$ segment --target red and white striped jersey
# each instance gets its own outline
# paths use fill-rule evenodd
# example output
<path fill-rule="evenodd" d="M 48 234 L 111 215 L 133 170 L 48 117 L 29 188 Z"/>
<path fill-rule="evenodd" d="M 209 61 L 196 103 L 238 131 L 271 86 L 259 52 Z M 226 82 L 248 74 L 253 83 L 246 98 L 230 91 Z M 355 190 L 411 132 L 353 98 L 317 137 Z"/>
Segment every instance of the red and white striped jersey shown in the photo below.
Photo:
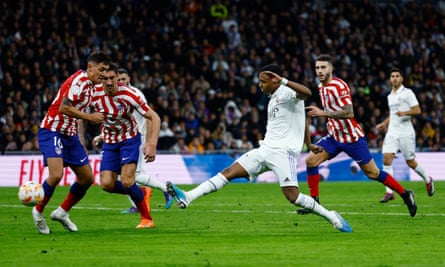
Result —
<path fill-rule="evenodd" d="M 352 99 L 349 87 L 344 81 L 338 78 L 333 78 L 325 87 L 320 83 L 318 87 L 322 105 L 325 112 L 333 112 L 341 110 L 342 107 L 346 105 L 352 105 Z M 347 119 L 338 119 L 328 118 L 327 126 L 329 134 L 338 142 L 345 143 L 350 143 L 358 141 L 362 137 L 364 136 L 364 132 L 358 123 L 355 118 Z"/>
<path fill-rule="evenodd" d="M 91 103 L 92 110 L 103 113 L 105 119 L 101 127 L 101 133 L 105 141 L 103 142 L 113 144 L 135 137 L 139 132 L 133 113 L 134 112 L 139 112 L 140 114 L 144 114 L 148 112 L 150 108 L 144 99 L 140 97 L 136 90 L 122 84 L 119 84 L 119 89 L 115 95 L 107 95 L 104 90 L 103 86 L 97 86 L 95 94 Z"/>
<path fill-rule="evenodd" d="M 66 135 L 72 136 L 77 133 L 79 119 L 65 115 L 59 112 L 59 108 L 62 103 L 64 96 L 72 102 L 72 106 L 83 112 L 86 112 L 94 93 L 94 86 L 92 82 L 88 77 L 86 71 L 79 70 L 66 80 L 65 80 L 49 108 L 47 113 L 41 123 L 39 127 L 59 132 Z"/>

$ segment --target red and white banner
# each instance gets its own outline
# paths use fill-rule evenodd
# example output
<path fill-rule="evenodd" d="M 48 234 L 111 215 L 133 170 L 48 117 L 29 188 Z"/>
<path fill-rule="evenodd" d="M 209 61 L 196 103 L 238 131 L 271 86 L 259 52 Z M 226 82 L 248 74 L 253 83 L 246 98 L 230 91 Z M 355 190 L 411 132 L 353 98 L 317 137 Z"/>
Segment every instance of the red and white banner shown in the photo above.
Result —
<path fill-rule="evenodd" d="M 34 181 L 40 183 L 46 179 L 48 175 L 48 168 L 43 165 L 43 157 L 39 155 L 23 155 L 15 156 L 0 156 L 0 186 L 17 186 L 29 181 Z M 156 161 L 148 164 L 148 172 L 159 180 L 165 182 L 170 179 L 176 183 L 181 184 L 191 184 L 191 179 L 181 155 L 156 155 Z M 90 155 L 89 159 L 95 179 L 95 184 L 99 184 L 101 155 Z M 70 168 L 66 167 L 64 170 L 64 175 L 61 181 L 60 185 L 71 185 L 75 179 L 75 174 Z"/>

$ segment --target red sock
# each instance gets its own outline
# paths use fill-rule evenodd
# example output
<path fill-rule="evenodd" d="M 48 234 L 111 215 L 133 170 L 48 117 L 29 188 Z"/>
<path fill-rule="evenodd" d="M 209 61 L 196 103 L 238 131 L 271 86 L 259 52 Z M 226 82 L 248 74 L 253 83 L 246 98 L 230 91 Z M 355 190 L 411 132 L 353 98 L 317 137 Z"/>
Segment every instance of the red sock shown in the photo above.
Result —
<path fill-rule="evenodd" d="M 50 200 L 51 198 L 51 196 L 49 196 L 45 195 L 43 200 L 36 205 L 36 210 L 41 213 L 43 212 L 46 205 Z"/>
<path fill-rule="evenodd" d="M 386 186 L 397 192 L 400 196 L 405 191 L 404 187 L 396 180 L 393 177 L 393 176 L 386 172 L 382 171 L 381 170 L 379 176 L 377 180 L 381 182 Z M 386 178 L 385 176 L 386 174 Z"/>
<path fill-rule="evenodd" d="M 61 205 L 62 208 L 67 212 L 84 197 L 87 191 L 91 184 L 86 185 L 83 186 L 76 182 L 70 187 L 70 190 L 66 198 Z"/>
<path fill-rule="evenodd" d="M 309 174 L 307 178 L 308 180 L 308 184 L 310 192 L 311 197 L 318 197 L 319 195 L 319 190 L 320 174 Z"/>
<path fill-rule="evenodd" d="M 69 192 L 67 196 L 61 205 L 62 208 L 67 212 L 77 203 L 78 203 L 83 196 L 81 197 L 79 197 L 75 195 L 70 192 Z"/>
<path fill-rule="evenodd" d="M 141 189 L 143 191 L 144 197 L 139 203 L 136 203 L 136 205 L 141 215 L 141 219 L 147 219 L 152 220 L 152 218 L 150 212 L 150 208 L 151 207 L 147 206 L 147 202 L 145 201 L 146 191 Z"/>

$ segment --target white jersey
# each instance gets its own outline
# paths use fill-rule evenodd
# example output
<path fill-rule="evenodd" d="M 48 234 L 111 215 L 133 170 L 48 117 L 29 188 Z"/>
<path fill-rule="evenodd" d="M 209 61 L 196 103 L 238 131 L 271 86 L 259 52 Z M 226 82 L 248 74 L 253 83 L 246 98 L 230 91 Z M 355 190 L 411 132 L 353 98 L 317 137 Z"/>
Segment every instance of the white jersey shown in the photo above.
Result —
<path fill-rule="evenodd" d="M 304 100 L 298 99 L 295 91 L 288 87 L 282 85 L 271 95 L 268 106 L 268 118 L 265 137 L 264 141 L 260 141 L 260 147 L 249 151 L 236 160 L 249 174 L 250 179 L 253 179 L 263 172 L 270 170 L 277 176 L 281 187 L 288 186 L 298 186 L 297 175 L 297 162 L 304 142 L 305 126 L 305 117 Z"/>
<path fill-rule="evenodd" d="M 392 90 L 388 97 L 387 96 L 390 115 L 389 116 L 389 124 L 388 128 L 387 135 L 391 135 L 396 137 L 411 136 L 415 136 L 415 131 L 411 120 L 411 116 L 398 116 L 396 113 L 399 111 L 408 111 L 413 107 L 419 105 L 418 101 L 414 93 L 411 89 L 407 88 L 402 85 L 397 91 Z"/>
<path fill-rule="evenodd" d="M 269 147 L 284 148 L 292 149 L 299 154 L 303 146 L 305 130 L 305 117 L 304 100 L 298 99 L 295 91 L 288 87 L 283 85 L 281 85 L 270 97 L 268 108 L 268 117 L 265 137 L 263 143 Z"/>
<path fill-rule="evenodd" d="M 146 131 L 146 118 L 141 114 L 137 112 L 133 112 L 133 116 L 137 124 L 138 129 L 141 134 L 142 145 L 145 141 Z M 130 88 L 134 89 L 139 97 L 148 105 L 147 101 L 143 93 L 137 88 L 133 86 L 129 85 Z"/>

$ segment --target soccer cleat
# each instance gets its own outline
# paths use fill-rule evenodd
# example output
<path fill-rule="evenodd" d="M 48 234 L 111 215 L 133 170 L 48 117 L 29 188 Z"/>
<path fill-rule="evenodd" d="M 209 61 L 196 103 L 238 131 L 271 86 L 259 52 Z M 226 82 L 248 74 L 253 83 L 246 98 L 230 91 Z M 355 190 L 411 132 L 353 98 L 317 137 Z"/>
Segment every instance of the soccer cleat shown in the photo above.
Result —
<path fill-rule="evenodd" d="M 69 215 L 63 208 L 59 207 L 57 209 L 52 212 L 50 216 L 52 220 L 60 222 L 63 226 L 63 227 L 71 232 L 77 232 L 78 230 L 77 226 L 69 219 Z"/>
<path fill-rule="evenodd" d="M 170 195 L 174 198 L 178 207 L 182 209 L 185 209 L 188 205 L 189 204 L 186 197 L 184 192 L 173 184 L 172 182 L 168 181 L 167 184 L 167 190 Z"/>
<path fill-rule="evenodd" d="M 304 208 L 299 209 L 297 210 L 297 214 L 304 215 L 311 213 L 312 213 L 312 210 L 310 209 Z M 319 196 L 314 196 L 316 197 L 312 197 L 317 203 L 321 203 L 319 201 Z"/>
<path fill-rule="evenodd" d="M 417 208 L 416 203 L 414 197 L 414 193 L 412 190 L 408 189 L 409 190 L 405 190 L 405 192 L 401 194 L 401 196 L 403 199 L 406 205 L 407 206 L 411 217 L 414 217 L 416 214 Z"/>
<path fill-rule="evenodd" d="M 173 197 L 172 198 L 168 192 L 163 192 L 165 199 L 165 208 L 168 209 L 172 206 L 174 200 Z"/>
<path fill-rule="evenodd" d="M 121 214 L 130 214 L 137 213 L 139 212 L 137 208 L 138 207 L 133 207 L 133 206 L 125 210 L 121 211 Z"/>
<path fill-rule="evenodd" d="M 50 234 L 50 230 L 43 216 L 43 214 L 37 211 L 36 207 L 33 207 L 32 212 L 33 219 L 37 230 L 40 234 L 46 234 L 44 235 Z"/>
<path fill-rule="evenodd" d="M 346 232 L 348 233 L 352 232 L 352 229 L 348 222 L 339 215 L 336 211 L 332 211 L 337 220 L 333 222 L 332 223 L 334 227 L 335 228 L 342 232 Z"/>
<path fill-rule="evenodd" d="M 135 227 L 139 229 L 144 228 L 154 228 L 155 226 L 154 222 L 152 221 L 154 220 L 146 219 L 141 219 L 141 220 L 140 224 Z"/>
<path fill-rule="evenodd" d="M 435 189 L 433 180 L 430 176 L 430 182 L 426 183 L 426 185 L 428 196 L 433 196 L 435 192 Z"/>
<path fill-rule="evenodd" d="M 385 203 L 391 200 L 394 200 L 395 198 L 395 197 L 394 193 L 391 193 L 387 192 L 381 200 L 380 198 L 380 203 Z"/>

